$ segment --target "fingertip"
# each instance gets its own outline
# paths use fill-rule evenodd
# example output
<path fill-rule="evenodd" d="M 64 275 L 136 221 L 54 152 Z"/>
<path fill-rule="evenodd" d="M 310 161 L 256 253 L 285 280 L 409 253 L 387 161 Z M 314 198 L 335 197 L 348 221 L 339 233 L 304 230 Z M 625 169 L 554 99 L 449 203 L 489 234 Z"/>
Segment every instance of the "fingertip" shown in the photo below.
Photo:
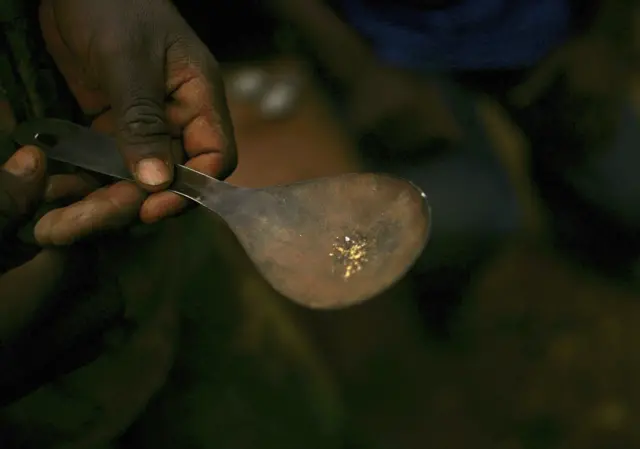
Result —
<path fill-rule="evenodd" d="M 51 211 L 44 215 L 36 224 L 34 228 L 34 236 L 37 242 L 43 246 L 68 246 L 79 240 L 100 229 L 100 205 L 88 200 L 83 200 L 69 206 Z"/>
<path fill-rule="evenodd" d="M 46 155 L 39 147 L 32 145 L 27 145 L 17 150 L 28 154 L 36 163 L 36 167 L 37 171 L 44 172 L 46 171 L 46 162 L 47 160 Z"/>
<path fill-rule="evenodd" d="M 39 220 L 34 229 L 34 235 L 38 244 L 45 245 L 65 246 L 96 233 L 120 228 L 129 224 L 134 220 L 145 197 L 143 193 L 134 183 L 123 181 L 98 190 L 92 193 L 83 200 L 66 207 L 51 211 Z"/>
<path fill-rule="evenodd" d="M 43 152 L 38 147 L 30 145 L 27 145 L 17 150 L 7 161 L 4 165 L 3 169 L 15 176 L 27 180 L 36 179 L 43 176 L 46 170 L 46 158 Z"/>
<path fill-rule="evenodd" d="M 43 246 L 47 246 L 52 244 L 51 238 L 52 232 L 52 216 L 58 214 L 58 210 L 54 210 L 44 215 L 36 224 L 34 228 L 34 237 L 37 243 Z"/>
<path fill-rule="evenodd" d="M 146 224 L 152 224 L 157 222 L 164 218 L 178 214 L 185 209 L 189 202 L 184 198 L 172 192 L 160 192 L 152 195 L 143 203 L 140 212 L 140 220 Z"/>
<path fill-rule="evenodd" d="M 174 168 L 172 162 L 167 161 L 154 157 L 151 157 L 140 160 L 135 164 L 134 173 L 136 179 L 145 190 L 152 192 L 163 190 L 169 186 L 173 179 L 173 172 Z"/>
<path fill-rule="evenodd" d="M 42 161 L 46 160 L 46 156 L 44 152 L 38 147 L 34 145 L 26 145 L 21 147 L 18 151 L 27 152 L 29 153 L 35 158 Z"/>

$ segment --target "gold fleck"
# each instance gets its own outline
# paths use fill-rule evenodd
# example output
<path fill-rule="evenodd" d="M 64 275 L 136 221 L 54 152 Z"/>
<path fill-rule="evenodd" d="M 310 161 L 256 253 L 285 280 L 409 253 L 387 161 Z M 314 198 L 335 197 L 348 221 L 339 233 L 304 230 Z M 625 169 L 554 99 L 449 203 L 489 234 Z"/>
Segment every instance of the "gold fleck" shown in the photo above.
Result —
<path fill-rule="evenodd" d="M 368 260 L 367 258 L 369 243 L 365 237 L 358 235 L 337 237 L 332 247 L 332 252 L 328 255 L 333 257 L 335 262 L 344 270 L 343 277 L 346 280 L 361 270 Z"/>

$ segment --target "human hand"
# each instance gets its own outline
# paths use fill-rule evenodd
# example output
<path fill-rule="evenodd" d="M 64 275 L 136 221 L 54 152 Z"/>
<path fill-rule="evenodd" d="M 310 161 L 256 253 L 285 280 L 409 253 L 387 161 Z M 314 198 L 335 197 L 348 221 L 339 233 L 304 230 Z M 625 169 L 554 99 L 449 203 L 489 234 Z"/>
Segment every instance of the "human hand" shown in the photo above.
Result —
<path fill-rule="evenodd" d="M 430 142 L 437 140 L 455 143 L 460 139 L 462 133 L 451 111 L 447 106 L 437 85 L 428 79 L 398 69 L 381 66 L 376 66 L 366 72 L 361 81 L 353 84 L 348 105 L 348 112 L 352 123 L 360 132 L 374 135 L 391 148 L 404 148 L 410 150 L 420 149 Z"/>
<path fill-rule="evenodd" d="M 138 189 L 133 183 L 123 182 L 93 191 L 98 185 L 96 181 L 85 175 L 60 175 L 46 176 L 46 158 L 38 148 L 29 146 L 19 149 L 0 169 L 0 253 L 3 257 L 0 273 L 0 342 L 7 342 L 28 325 L 51 295 L 57 291 L 64 271 L 66 253 L 58 249 L 46 248 L 26 263 L 17 266 L 6 258 L 11 252 L 10 246 L 16 241 L 18 228 L 30 219 L 37 206 L 48 201 L 81 197 L 87 194 L 86 198 L 67 207 L 46 213 L 36 224 L 34 232 L 37 242 L 46 245 L 66 245 L 77 241 L 92 234 L 117 229 L 128 224 L 134 219 L 141 204 L 138 200 Z"/>
<path fill-rule="evenodd" d="M 148 192 L 157 192 L 145 199 L 140 209 L 140 216 L 143 222 L 153 222 L 179 211 L 188 204 L 185 199 L 171 192 L 161 191 L 171 183 L 174 164 L 187 160 L 185 165 L 211 176 L 222 178 L 230 174 L 236 163 L 235 142 L 217 62 L 204 45 L 168 0 L 116 0 L 109 2 L 98 0 L 41 0 L 40 22 L 47 47 L 84 112 L 94 118 L 92 125 L 100 131 L 115 133 L 121 153 L 141 187 Z M 131 189 L 127 201 L 143 200 L 142 192 Z M 113 191 L 104 193 L 106 201 Z"/>
<path fill-rule="evenodd" d="M 89 252 L 48 248 L 42 250 L 27 263 L 12 261 L 14 253 L 13 243 L 18 241 L 18 229 L 31 220 L 37 208 L 55 200 L 72 200 L 86 196 L 83 200 L 45 214 L 36 224 L 34 233 L 37 240 L 44 244 L 69 244 L 95 233 L 119 228 L 129 223 L 136 217 L 140 207 L 139 188 L 133 183 L 124 181 L 101 189 L 96 180 L 82 173 L 46 176 L 46 157 L 37 147 L 24 147 L 17 151 L 0 170 L 0 314 L 0 346 L 9 348 L 7 352 L 0 351 L 3 374 L 0 384 L 0 401 L 14 401 L 50 380 L 64 370 L 86 363 L 85 357 L 104 348 L 82 347 L 77 355 L 67 350 L 78 346 L 78 340 L 88 338 L 87 345 L 96 345 L 98 333 L 105 332 L 105 326 L 120 322 L 121 307 L 126 307 L 127 316 L 135 325 L 146 318 L 147 305 L 160 296 L 140 294 L 139 281 L 149 274 L 149 265 L 158 258 L 144 254 L 130 254 L 132 245 L 126 235 L 110 244 L 107 249 L 102 245 L 92 245 Z M 85 279 L 67 263 L 74 260 L 78 263 L 91 263 L 93 269 L 100 267 L 98 281 Z M 77 281 L 81 288 L 82 300 L 72 297 L 59 308 L 60 292 L 68 291 L 69 284 Z M 145 385 L 138 388 L 139 396 L 148 397 L 147 389 L 157 389 L 159 385 L 148 374 Z M 169 294 L 165 283 L 155 281 L 163 292 Z M 135 336 L 137 340 L 148 338 L 146 330 Z M 55 315 L 60 309 L 65 313 L 59 317 Z M 123 283 L 114 280 L 119 275 Z M 54 370 L 49 364 L 55 360 Z"/>
<path fill-rule="evenodd" d="M 0 342 L 6 343 L 27 327 L 56 289 L 63 273 L 64 256 L 60 251 L 50 250 L 42 250 L 31 260 L 23 264 L 0 273 Z M 0 251 L 6 254 L 7 247 L 22 221 L 28 218 L 43 196 L 45 182 L 46 160 L 41 151 L 34 147 L 24 147 L 15 153 L 0 169 Z"/>
<path fill-rule="evenodd" d="M 187 304 L 194 304 L 198 313 L 203 285 L 212 283 L 211 267 L 217 267 L 214 283 L 224 285 L 226 270 L 219 263 L 219 252 L 210 250 L 222 235 L 227 243 L 229 232 L 208 214 L 195 210 L 175 220 L 166 220 L 144 233 L 123 233 L 105 245 L 100 242 L 92 246 L 92 271 L 98 275 L 88 285 L 70 298 L 75 306 L 61 310 L 65 313 L 47 325 L 26 348 L 35 348 L 26 369 L 32 369 L 32 362 L 44 349 L 48 365 L 41 364 L 36 383 L 31 383 L 19 390 L 15 400 L 31 392 L 29 396 L 12 404 L 0 414 L 0 423 L 17 432 L 17 438 L 26 446 L 82 449 L 107 446 L 127 429 L 141 413 L 149 408 L 149 401 L 165 385 L 176 355 L 182 308 Z M 225 290 L 216 289 L 219 295 L 225 296 Z M 71 412 L 59 414 L 59 407 Z"/>
<path fill-rule="evenodd" d="M 560 48 L 533 70 L 529 77 L 520 85 L 510 92 L 509 99 L 512 106 L 519 109 L 526 109 L 550 97 L 556 109 L 561 113 L 553 115 L 554 120 L 566 121 L 562 125 L 580 139 L 584 146 L 590 148 L 601 148 L 611 137 L 618 122 L 622 104 L 628 97 L 631 73 L 630 62 L 612 42 L 602 36 L 594 34 L 589 34 L 573 39 Z"/>
<path fill-rule="evenodd" d="M 510 94 L 510 99 L 513 104 L 520 107 L 525 107 L 531 104 L 541 97 L 559 78 L 563 78 L 571 95 L 580 96 L 598 97 L 602 98 L 615 96 L 625 88 L 625 74 L 628 74 L 628 63 L 610 41 L 600 36 L 585 35 L 570 41 L 561 47 L 535 69 L 524 83 L 512 90 Z"/>

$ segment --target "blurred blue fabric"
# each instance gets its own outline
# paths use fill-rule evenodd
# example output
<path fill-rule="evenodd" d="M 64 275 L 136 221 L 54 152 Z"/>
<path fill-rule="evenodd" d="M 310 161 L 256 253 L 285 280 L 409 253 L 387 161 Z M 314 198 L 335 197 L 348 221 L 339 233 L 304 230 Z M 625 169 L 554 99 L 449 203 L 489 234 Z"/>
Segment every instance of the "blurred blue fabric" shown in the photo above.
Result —
<path fill-rule="evenodd" d="M 418 9 L 396 4 L 392 1 L 373 6 L 362 0 L 341 0 L 343 11 L 348 22 L 370 40 L 379 57 L 386 62 L 395 66 L 409 69 L 442 71 L 455 70 L 512 69 L 530 67 L 563 42 L 569 36 L 571 20 L 571 8 L 568 0 L 461 0 L 450 7 L 439 9 Z"/>

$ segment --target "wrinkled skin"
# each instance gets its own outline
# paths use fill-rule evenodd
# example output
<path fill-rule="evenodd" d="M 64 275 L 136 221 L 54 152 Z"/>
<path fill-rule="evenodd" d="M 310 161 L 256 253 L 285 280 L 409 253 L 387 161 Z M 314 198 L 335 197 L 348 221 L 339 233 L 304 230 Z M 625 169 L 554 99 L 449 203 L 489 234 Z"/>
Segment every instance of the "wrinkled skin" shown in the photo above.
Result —
<path fill-rule="evenodd" d="M 170 184 L 174 163 L 183 163 L 196 170 L 221 179 L 232 172 L 236 163 L 235 142 L 217 62 L 168 0 L 117 0 L 106 2 L 99 0 L 42 0 L 39 17 L 46 46 L 84 112 L 93 118 L 93 128 L 116 135 L 122 155 L 142 188 L 138 191 L 117 184 L 104 192 L 102 198 L 114 202 L 125 197 L 128 204 L 144 200 L 140 210 L 140 218 L 145 222 L 152 222 L 176 213 L 185 207 L 186 200 L 170 192 L 161 192 Z M 143 191 L 153 193 L 144 199 Z"/>

